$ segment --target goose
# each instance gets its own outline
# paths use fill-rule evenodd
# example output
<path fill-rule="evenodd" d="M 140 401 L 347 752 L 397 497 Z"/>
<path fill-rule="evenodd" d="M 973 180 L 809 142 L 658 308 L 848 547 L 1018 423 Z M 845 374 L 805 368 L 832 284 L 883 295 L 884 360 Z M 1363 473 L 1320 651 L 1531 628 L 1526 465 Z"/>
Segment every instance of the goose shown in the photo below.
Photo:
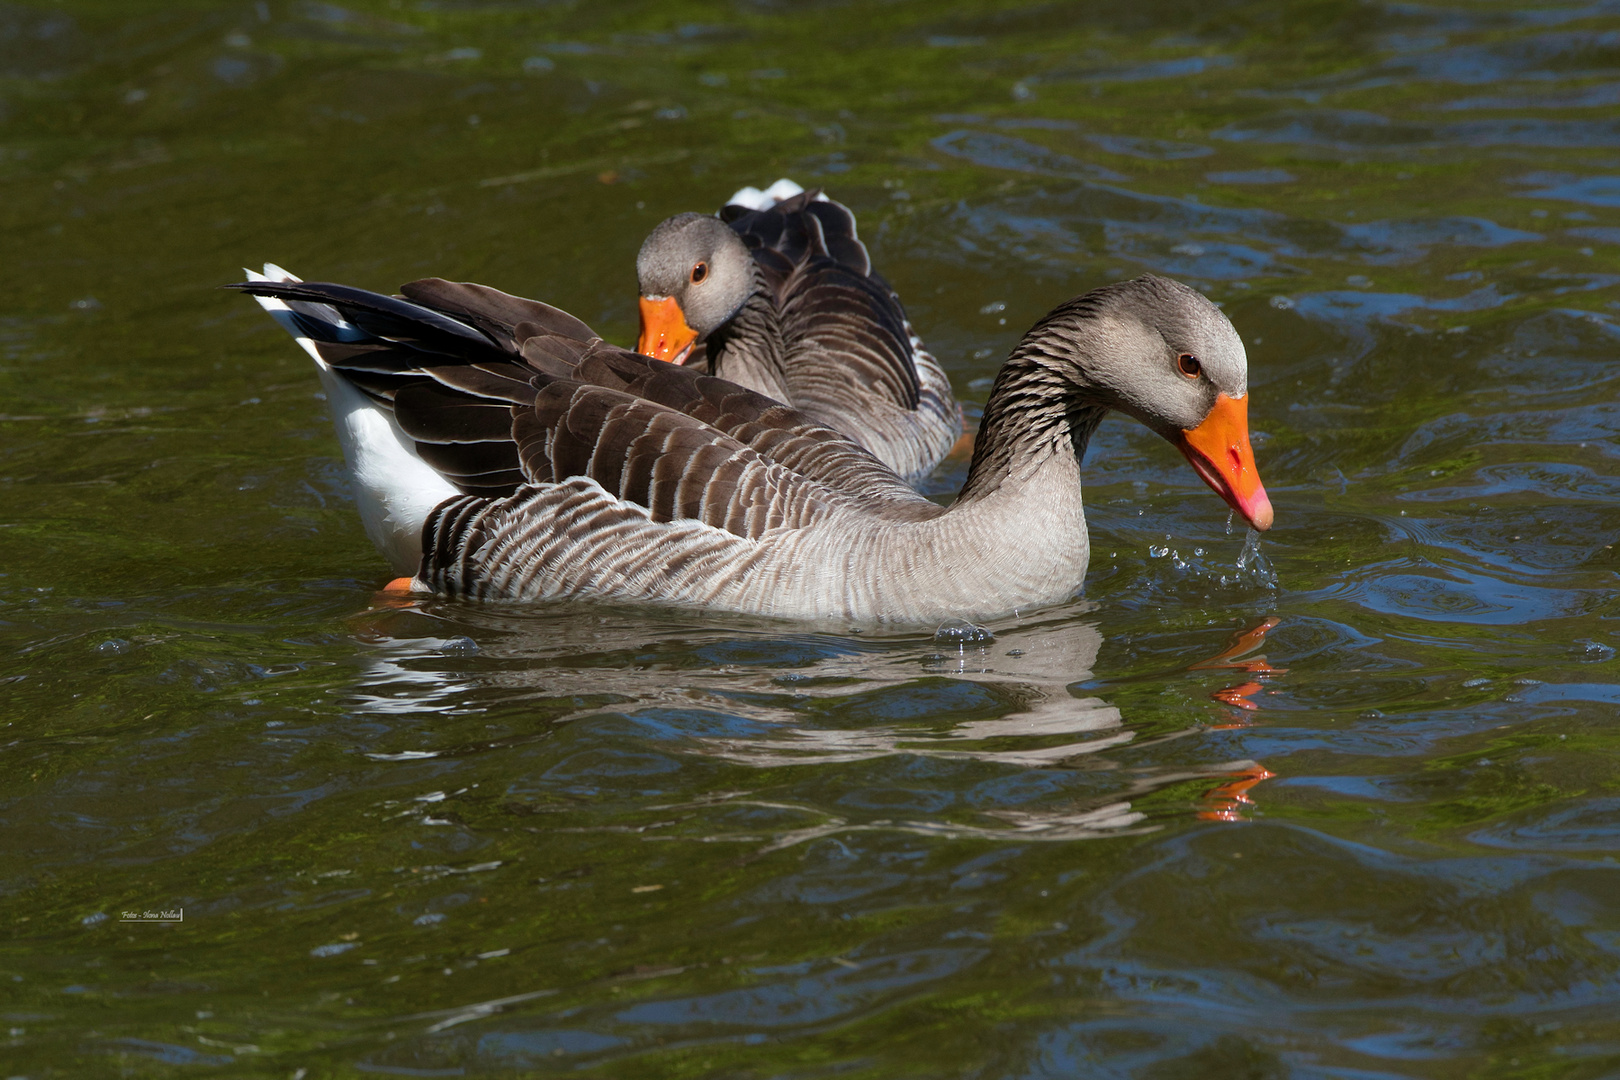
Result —
<path fill-rule="evenodd" d="M 568 313 L 483 286 L 429 279 L 404 285 L 398 298 L 337 284 L 307 283 L 271 265 L 241 284 L 316 359 L 368 533 L 412 591 L 481 600 L 587 599 L 812 620 L 923 626 L 954 618 L 984 621 L 1068 600 L 1083 584 L 1090 551 L 1082 503 L 1081 462 L 1089 439 L 1110 408 L 1133 416 L 1180 449 L 1200 477 L 1256 530 L 1269 529 L 1274 515 L 1249 446 L 1246 350 L 1225 314 L 1192 288 L 1152 275 L 1103 286 L 1057 306 L 1024 335 L 993 381 L 962 492 L 948 508 L 924 498 L 866 450 L 802 412 L 727 380 L 608 345 Z"/>
<path fill-rule="evenodd" d="M 962 414 L 943 369 L 915 334 L 897 295 L 874 270 L 851 210 L 817 190 L 808 191 L 783 178 L 762 192 L 750 186 L 735 193 L 718 215 L 681 214 L 664 221 L 650 233 L 637 256 L 640 326 L 637 352 L 698 368 L 793 406 L 808 417 L 848 436 L 910 482 L 921 481 L 952 449 L 962 431 Z"/>

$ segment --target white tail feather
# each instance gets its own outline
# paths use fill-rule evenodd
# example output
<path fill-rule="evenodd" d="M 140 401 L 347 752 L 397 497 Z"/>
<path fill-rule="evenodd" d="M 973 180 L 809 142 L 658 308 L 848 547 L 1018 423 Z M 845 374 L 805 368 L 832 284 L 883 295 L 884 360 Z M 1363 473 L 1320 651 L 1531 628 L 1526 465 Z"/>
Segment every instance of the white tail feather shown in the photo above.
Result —
<path fill-rule="evenodd" d="M 278 298 L 254 297 L 270 316 L 292 335 L 317 364 L 345 459 L 355 483 L 355 497 L 367 535 L 400 574 L 415 575 L 420 565 L 422 528 L 429 514 L 439 503 L 460 493 L 416 454 L 412 440 L 401 430 L 391 411 L 373 401 L 321 359 L 317 344 L 300 330 L 292 310 Z M 353 340 L 367 336 L 328 305 L 311 304 L 303 309 L 306 315 L 325 318 L 340 339 Z M 249 281 L 296 282 L 302 280 L 267 262 L 263 275 L 247 270 Z"/>
<path fill-rule="evenodd" d="M 764 190 L 749 186 L 740 189 L 727 200 L 727 205 L 738 205 L 757 211 L 770 209 L 779 203 L 802 193 L 806 189 L 788 178 L 781 178 Z M 818 192 L 814 201 L 827 201 L 825 194 Z"/>

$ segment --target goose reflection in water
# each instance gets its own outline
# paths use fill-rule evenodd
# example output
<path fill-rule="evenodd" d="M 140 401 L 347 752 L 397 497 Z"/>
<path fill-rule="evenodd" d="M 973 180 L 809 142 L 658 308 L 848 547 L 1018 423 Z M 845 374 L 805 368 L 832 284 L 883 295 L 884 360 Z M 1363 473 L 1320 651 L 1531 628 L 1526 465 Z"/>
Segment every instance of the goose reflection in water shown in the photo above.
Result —
<path fill-rule="evenodd" d="M 653 808 L 663 813 L 725 805 L 811 814 L 816 824 L 771 835 L 715 835 L 703 839 L 762 842 L 759 854 L 844 831 L 887 830 L 944 836 L 1060 840 L 1117 835 L 1159 828 L 1134 802 L 1173 785 L 1215 779 L 1197 816 L 1209 820 L 1242 820 L 1253 786 L 1273 775 L 1256 761 L 1240 760 L 1173 768 L 1127 766 L 1105 752 L 1129 745 L 1136 749 L 1209 729 L 1193 727 L 1145 739 L 1125 724 L 1117 707 L 1095 696 L 1075 696 L 1070 687 L 1091 678 L 1102 638 L 1083 601 L 987 627 L 948 623 L 931 637 L 784 630 L 781 624 L 730 617 L 722 628 L 679 613 L 650 621 L 647 612 L 578 607 L 525 612 L 382 593 L 373 609 L 355 620 L 357 636 L 376 647 L 356 692 L 360 709 L 375 714 L 466 713 L 517 700 L 553 706 L 543 729 L 460 746 L 367 755 L 383 762 L 459 757 L 546 738 L 561 724 L 611 712 L 631 716 L 650 710 L 715 710 L 742 723 L 682 731 L 686 752 L 754 768 L 843 765 L 898 755 L 1026 769 L 1063 768 L 1108 775 L 1107 793 L 1048 806 L 983 810 L 984 825 L 934 819 L 849 819 L 827 806 L 798 805 L 733 791 Z M 961 720 L 940 731 L 937 680 L 986 687 L 1006 712 L 995 718 Z M 1261 678 L 1282 672 L 1249 657 L 1279 620 L 1267 619 L 1215 656 L 1188 666 L 1191 671 L 1237 668 Z M 816 723 L 813 717 L 848 710 L 886 719 L 849 726 Z M 479 637 L 423 635 L 423 619 L 470 631 Z M 1248 683 L 1211 693 L 1222 702 L 1260 688 Z"/>
<path fill-rule="evenodd" d="M 1273 667 L 1264 655 L 1255 655 L 1270 631 L 1280 624 L 1280 618 L 1268 617 L 1253 627 L 1235 634 L 1225 649 L 1213 656 L 1190 666 L 1192 671 L 1230 669 L 1242 671 L 1251 676 L 1248 680 L 1212 692 L 1210 697 L 1241 711 L 1233 722 L 1213 725 L 1212 730 L 1232 730 L 1246 728 L 1252 724 L 1252 713 L 1262 708 L 1254 699 L 1265 687 L 1261 680 L 1286 674 L 1288 669 Z M 1250 789 L 1276 775 L 1257 763 L 1205 794 L 1213 806 L 1197 814 L 1201 819 L 1226 821 L 1247 820 L 1245 809 L 1255 806 Z"/>

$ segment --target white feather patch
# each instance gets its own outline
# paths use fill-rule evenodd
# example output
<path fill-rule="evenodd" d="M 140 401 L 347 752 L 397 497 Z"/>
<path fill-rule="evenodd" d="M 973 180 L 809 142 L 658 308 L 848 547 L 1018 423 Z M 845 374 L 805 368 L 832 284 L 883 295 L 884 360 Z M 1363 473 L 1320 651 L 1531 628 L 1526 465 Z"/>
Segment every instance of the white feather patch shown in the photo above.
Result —
<path fill-rule="evenodd" d="M 752 186 L 741 188 L 729 198 L 726 205 L 738 205 L 757 211 L 770 209 L 781 202 L 803 193 L 805 189 L 791 179 L 781 178 L 762 191 Z M 814 201 L 828 201 L 824 193 L 818 192 Z"/>
<path fill-rule="evenodd" d="M 320 373 L 344 455 L 355 484 L 356 501 L 367 535 L 400 574 L 414 575 L 420 567 L 422 528 L 427 518 L 438 504 L 461 493 L 416 454 L 413 442 L 400 428 L 392 413 L 370 399 L 338 373 L 322 363 Z"/>
<path fill-rule="evenodd" d="M 422 526 L 439 503 L 460 493 L 416 454 L 412 440 L 401 430 L 391 411 L 369 398 L 323 360 L 316 342 L 304 334 L 291 307 L 277 298 L 254 297 L 316 362 L 348 468 L 355 482 L 356 501 L 367 535 L 399 573 L 414 575 L 420 567 Z M 303 318 L 321 317 L 339 339 L 352 341 L 367 336 L 328 305 L 310 304 L 305 307 Z M 247 269 L 248 281 L 299 282 L 299 278 L 268 262 L 262 274 Z"/>

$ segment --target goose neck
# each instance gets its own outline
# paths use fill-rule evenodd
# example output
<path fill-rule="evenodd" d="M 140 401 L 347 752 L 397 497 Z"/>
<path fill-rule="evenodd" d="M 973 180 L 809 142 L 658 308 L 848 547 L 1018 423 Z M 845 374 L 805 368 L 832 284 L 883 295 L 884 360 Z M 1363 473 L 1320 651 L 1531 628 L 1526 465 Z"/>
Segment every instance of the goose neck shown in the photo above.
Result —
<path fill-rule="evenodd" d="M 790 402 L 782 344 L 781 318 L 773 294 L 757 264 L 750 259 L 752 287 L 747 299 L 732 317 L 707 336 L 706 347 L 713 374 L 784 402 Z"/>
<path fill-rule="evenodd" d="M 1077 368 L 1042 349 L 1038 341 L 1025 340 L 999 371 L 983 413 L 968 476 L 958 500 L 969 503 L 987 498 L 1010 485 L 1020 488 L 1055 457 L 1069 457 L 1077 464 L 1083 457 L 1089 440 L 1108 408 L 1080 379 Z"/>

